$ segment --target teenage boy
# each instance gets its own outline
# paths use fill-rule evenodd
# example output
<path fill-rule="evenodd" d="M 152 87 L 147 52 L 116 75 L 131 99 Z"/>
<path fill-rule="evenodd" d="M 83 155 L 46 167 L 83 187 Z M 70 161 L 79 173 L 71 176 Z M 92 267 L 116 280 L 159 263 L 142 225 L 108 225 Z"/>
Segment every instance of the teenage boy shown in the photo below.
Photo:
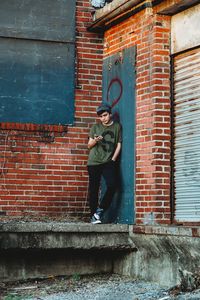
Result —
<path fill-rule="evenodd" d="M 121 131 L 121 126 L 118 122 L 114 122 L 112 119 L 111 107 L 107 104 L 103 104 L 97 108 L 97 115 L 100 122 L 93 125 L 90 131 L 88 144 L 89 154 L 87 166 L 88 170 L 89 178 L 89 188 L 88 195 L 91 214 L 91 224 L 100 224 L 104 212 L 108 209 L 110 205 L 116 189 L 116 162 L 119 156 L 121 149 L 122 136 Z M 99 200 L 99 192 L 101 180 L 102 176 L 104 178 L 106 186 L 106 190 L 100 202 Z"/>

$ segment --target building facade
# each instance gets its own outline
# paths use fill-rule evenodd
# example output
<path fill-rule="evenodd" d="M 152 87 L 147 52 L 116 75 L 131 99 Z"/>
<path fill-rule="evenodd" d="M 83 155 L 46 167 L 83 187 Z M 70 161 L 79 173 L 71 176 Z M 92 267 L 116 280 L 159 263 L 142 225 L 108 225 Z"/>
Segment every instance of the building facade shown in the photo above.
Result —
<path fill-rule="evenodd" d="M 69 0 L 56 1 L 48 0 L 41 5 L 41 1 L 37 0 L 30 4 L 17 0 L 11 5 L 9 1 L 0 3 L 1 42 L 0 50 L 0 218 L 26 217 L 30 220 L 55 217 L 66 221 L 71 219 L 89 221 L 89 209 L 87 201 L 88 176 L 86 167 L 88 152 L 87 146 L 89 129 L 96 120 L 96 108 L 102 101 L 111 104 L 113 111 L 113 117 L 121 121 L 123 129 L 123 141 L 118 186 L 112 206 L 106 217 L 109 223 L 124 223 L 130 225 L 130 235 L 138 251 L 127 255 L 127 266 L 123 259 L 123 266 L 118 265 L 121 273 L 168 284 L 177 284 L 179 277 L 179 268 L 193 271 L 199 266 L 200 226 L 199 144 L 200 52 L 200 33 L 199 29 L 200 7 L 199 0 L 115 0 L 111 1 Z"/>
<path fill-rule="evenodd" d="M 199 79 L 200 36 L 198 26 L 200 10 L 198 1 L 144 1 L 134 0 L 124 1 L 116 0 L 93 4 L 90 0 L 81 0 L 71 4 L 61 1 L 63 6 L 69 7 L 60 16 L 59 2 L 54 2 L 55 8 L 49 0 L 50 22 L 46 21 L 45 6 L 39 16 L 37 2 L 33 8 L 24 6 L 18 15 L 19 0 L 14 6 L 16 16 L 14 24 L 3 19 L 3 13 L 12 17 L 13 10 L 6 4 L 1 4 L 2 18 L 1 84 L 1 121 L 0 125 L 1 169 L 0 181 L 1 185 L 0 214 L 4 216 L 46 216 L 77 217 L 85 220 L 88 216 L 87 189 L 88 179 L 86 165 L 88 152 L 87 147 L 88 132 L 96 117 L 95 108 L 103 101 L 112 104 L 114 116 L 119 117 L 123 127 L 123 146 L 121 164 L 121 185 L 114 203 L 115 216 L 108 217 L 113 222 L 143 225 L 168 225 L 172 224 L 185 225 L 199 225 L 200 219 L 199 187 L 198 122 Z M 19 22 L 20 19 L 27 22 L 26 26 Z M 66 17 L 69 21 L 65 24 Z"/>

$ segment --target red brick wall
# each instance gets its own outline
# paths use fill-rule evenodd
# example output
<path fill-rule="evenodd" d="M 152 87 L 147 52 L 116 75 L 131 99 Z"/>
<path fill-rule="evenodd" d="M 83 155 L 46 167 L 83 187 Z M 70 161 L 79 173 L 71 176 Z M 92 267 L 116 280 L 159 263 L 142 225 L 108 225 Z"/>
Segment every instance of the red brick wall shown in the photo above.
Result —
<path fill-rule="evenodd" d="M 135 201 L 136 223 L 140 224 L 170 223 L 170 137 L 171 135 L 170 128 L 170 53 L 169 48 L 170 44 L 170 18 L 166 16 L 156 15 L 152 8 L 148 8 L 106 31 L 105 36 L 105 57 L 131 46 L 136 45 L 137 49 L 136 64 L 136 150 Z"/>
<path fill-rule="evenodd" d="M 51 215 L 74 217 L 83 217 L 87 215 L 89 209 L 86 205 L 87 189 L 87 179 L 88 181 L 86 166 L 87 154 L 87 138 L 89 129 L 96 116 L 95 109 L 101 99 L 101 91 L 102 49 L 102 37 L 94 33 L 90 33 L 86 30 L 92 20 L 92 11 L 89 0 L 78 0 L 77 5 L 76 49 L 77 55 L 76 69 L 75 122 L 74 126 L 63 127 L 55 126 L 45 126 L 14 124 L 0 124 L 0 215 L 12 216 L 17 215 L 22 216 L 26 215 L 30 216 Z"/>

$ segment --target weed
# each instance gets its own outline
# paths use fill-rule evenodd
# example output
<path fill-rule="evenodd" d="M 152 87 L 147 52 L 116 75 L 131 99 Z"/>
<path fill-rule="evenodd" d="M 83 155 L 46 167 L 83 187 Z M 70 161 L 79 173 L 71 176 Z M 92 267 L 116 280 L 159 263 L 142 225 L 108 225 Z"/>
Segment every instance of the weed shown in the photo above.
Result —
<path fill-rule="evenodd" d="M 81 278 L 80 274 L 76 273 L 75 272 L 72 276 L 73 281 L 79 281 Z"/>

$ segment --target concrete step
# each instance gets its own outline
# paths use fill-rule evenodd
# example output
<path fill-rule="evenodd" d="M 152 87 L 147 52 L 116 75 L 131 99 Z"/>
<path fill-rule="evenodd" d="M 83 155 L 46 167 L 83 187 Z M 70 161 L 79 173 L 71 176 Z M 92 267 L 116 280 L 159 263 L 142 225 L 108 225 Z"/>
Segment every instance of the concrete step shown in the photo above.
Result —
<path fill-rule="evenodd" d="M 99 249 L 126 250 L 131 250 L 135 248 L 135 246 L 129 237 L 129 226 L 124 224 L 96 224 L 96 225 L 85 223 L 48 222 L 9 222 L 0 224 L 0 250 L 7 249 L 80 249 L 84 250 Z"/>
<path fill-rule="evenodd" d="M 45 278 L 49 276 L 61 276 L 63 275 L 82 274 L 113 273 L 115 262 L 119 265 L 124 256 L 135 250 L 135 246 L 129 236 L 129 226 L 117 224 L 102 224 L 94 225 L 86 223 L 48 222 L 35 222 L 12 221 L 0 223 L 0 281 L 24 280 L 32 278 Z"/>

